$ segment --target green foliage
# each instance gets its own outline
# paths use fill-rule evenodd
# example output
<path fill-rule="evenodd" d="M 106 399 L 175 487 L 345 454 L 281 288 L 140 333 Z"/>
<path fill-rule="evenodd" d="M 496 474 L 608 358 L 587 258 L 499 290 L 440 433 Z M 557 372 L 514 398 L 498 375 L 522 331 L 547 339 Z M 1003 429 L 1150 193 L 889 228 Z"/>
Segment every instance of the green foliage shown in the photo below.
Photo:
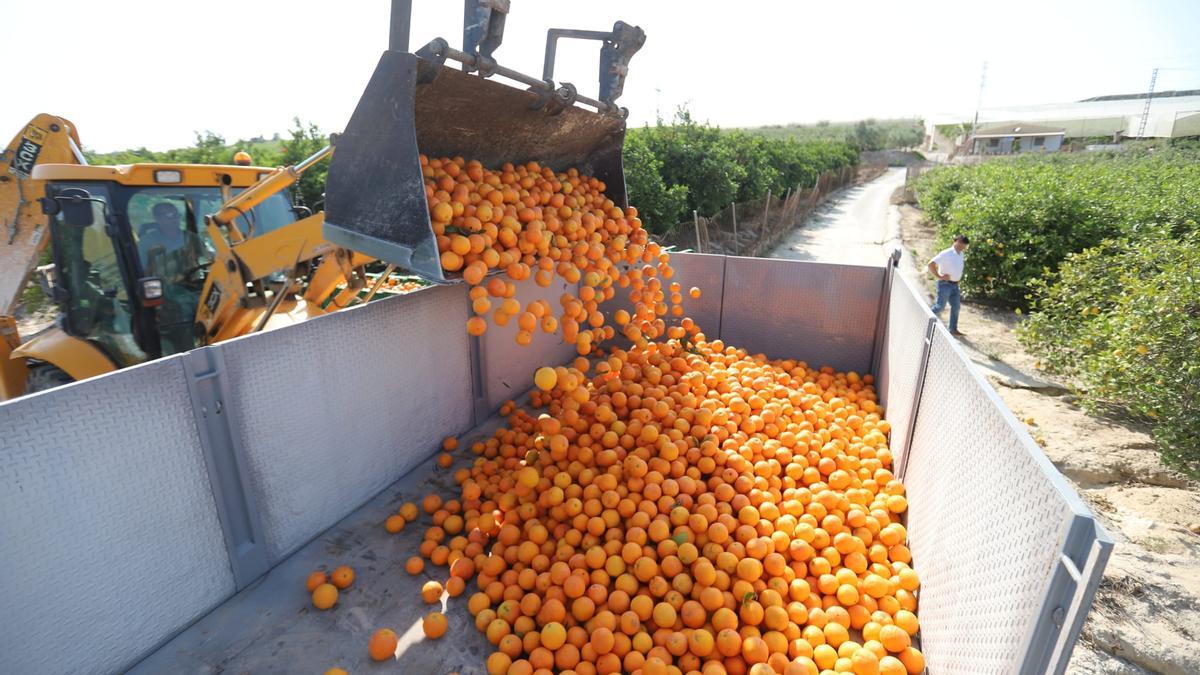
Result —
<path fill-rule="evenodd" d="M 693 209 L 706 216 L 719 212 L 733 202 L 742 202 L 763 197 L 768 190 L 777 195 L 797 186 L 811 187 L 822 172 L 857 164 L 858 153 L 850 144 L 832 141 L 800 141 L 790 138 L 774 139 L 741 131 L 728 131 L 696 122 L 686 110 L 679 110 L 672 125 L 661 122 L 627 132 L 624 162 L 631 203 L 638 207 L 649 230 L 657 235 L 670 230 Z"/>
<path fill-rule="evenodd" d="M 956 124 L 949 124 L 935 125 L 935 129 L 938 134 L 952 141 L 956 140 L 960 136 L 964 136 L 969 135 L 972 129 L 972 124 L 968 122 L 963 122 Z"/>
<path fill-rule="evenodd" d="M 328 144 L 328 139 L 314 123 L 305 124 L 297 117 L 293 121 L 288 140 L 281 140 L 277 133 L 273 139 L 256 138 L 239 140 L 229 144 L 222 136 L 209 131 L 197 132 L 194 146 L 163 151 L 153 151 L 141 148 L 106 153 L 84 152 L 89 163 L 104 165 L 142 163 L 232 164 L 234 156 L 239 150 L 250 153 L 254 165 L 269 167 L 294 165 Z M 293 190 L 293 197 L 297 204 L 318 208 L 323 200 L 324 184 L 328 168 L 327 163 L 321 163 L 305 173 Z"/>
<path fill-rule="evenodd" d="M 1151 153 L 1098 153 L 1026 157 L 992 161 L 979 165 L 940 168 L 922 175 L 916 186 L 919 203 L 938 226 L 940 242 L 947 245 L 955 233 L 965 233 L 972 240 L 962 289 L 971 295 L 1021 306 L 1028 304 L 1030 284 L 1046 275 L 1053 275 L 1066 256 L 1112 237 L 1133 236 L 1150 228 L 1164 228 L 1179 235 L 1196 229 L 1200 214 L 1200 164 L 1190 151 L 1158 151 Z"/>
<path fill-rule="evenodd" d="M 631 134 L 626 140 L 624 151 L 625 176 L 629 202 L 637 206 L 640 218 L 654 234 L 663 234 L 670 228 L 684 219 L 688 201 L 688 188 L 684 185 L 667 186 L 662 179 L 662 162 L 655 155 L 641 134 Z"/>
<path fill-rule="evenodd" d="M 864 120 L 858 122 L 855 126 L 852 133 L 848 135 L 847 140 L 859 149 L 863 151 L 875 151 L 884 149 L 885 133 L 874 124 L 874 120 Z"/>
<path fill-rule="evenodd" d="M 1091 409 L 1120 408 L 1151 423 L 1165 462 L 1200 479 L 1200 233 L 1193 232 L 1179 238 L 1165 226 L 1135 236 L 1111 239 L 1068 257 L 1053 280 L 1036 283 L 1035 311 L 1019 332 L 1023 343 L 1041 356 L 1049 368 L 1073 379 L 1083 388 L 1083 400 Z"/>
<path fill-rule="evenodd" d="M 910 147 L 918 145 L 924 140 L 924 125 L 921 119 L 888 119 L 878 120 L 874 118 L 855 122 L 841 122 L 835 123 L 825 120 L 809 125 L 792 124 L 786 125 L 774 125 L 743 129 L 748 133 L 775 140 L 818 141 L 832 141 L 849 143 L 859 150 L 877 150 Z"/>
<path fill-rule="evenodd" d="M 293 121 L 293 127 L 290 131 L 290 140 L 283 142 L 281 146 L 281 154 L 279 164 L 290 166 L 298 163 L 325 147 L 329 140 L 314 123 L 304 124 L 297 116 Z M 293 188 L 293 196 L 296 204 L 310 207 L 315 211 L 323 208 L 325 182 L 328 171 L 329 161 L 324 161 L 307 170 Z"/>
<path fill-rule="evenodd" d="M 739 186 L 746 176 L 746 169 L 738 163 L 732 148 L 722 142 L 722 133 L 718 128 L 697 124 L 685 109 L 677 113 L 675 123 L 669 125 L 662 123 L 630 131 L 626 137 L 641 136 L 649 150 L 660 163 L 663 182 L 668 186 L 682 185 L 688 188 L 688 210 L 698 210 L 702 214 L 713 214 L 736 200 Z M 654 224 L 660 230 L 671 227 L 674 223 Z"/>
<path fill-rule="evenodd" d="M 232 164 L 235 153 L 244 150 L 251 154 L 256 165 L 265 166 L 277 166 L 280 161 L 280 142 L 276 139 L 269 140 L 258 138 L 227 143 L 223 137 L 210 131 L 195 133 L 196 140 L 193 146 L 162 151 L 151 151 L 144 147 L 107 153 L 83 152 L 89 163 L 104 165 L 144 163 L 223 164 Z"/>

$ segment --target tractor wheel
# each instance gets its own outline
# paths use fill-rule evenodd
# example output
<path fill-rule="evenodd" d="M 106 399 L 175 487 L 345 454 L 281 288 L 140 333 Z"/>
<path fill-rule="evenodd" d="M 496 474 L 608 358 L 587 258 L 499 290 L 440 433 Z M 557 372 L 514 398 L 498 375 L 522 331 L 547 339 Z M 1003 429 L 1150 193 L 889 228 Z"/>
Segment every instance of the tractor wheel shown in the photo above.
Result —
<path fill-rule="evenodd" d="M 71 376 L 61 369 L 51 364 L 45 363 L 31 368 L 27 379 L 26 393 L 34 393 L 50 389 L 76 381 Z"/>

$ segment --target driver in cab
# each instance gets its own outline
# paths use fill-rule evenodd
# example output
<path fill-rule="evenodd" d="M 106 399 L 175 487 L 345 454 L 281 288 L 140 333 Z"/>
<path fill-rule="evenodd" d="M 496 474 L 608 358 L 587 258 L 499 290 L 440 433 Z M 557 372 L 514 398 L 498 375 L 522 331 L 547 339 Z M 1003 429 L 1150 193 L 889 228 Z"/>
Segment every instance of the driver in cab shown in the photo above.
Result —
<path fill-rule="evenodd" d="M 168 202 L 160 202 L 152 208 L 154 220 L 140 228 L 138 246 L 142 259 L 145 275 L 161 277 L 166 285 L 183 281 L 182 275 L 199 263 L 198 242 L 191 233 L 185 233 L 182 227 L 182 217 L 178 207 Z"/>
<path fill-rule="evenodd" d="M 198 302 L 199 289 L 190 277 L 200 266 L 202 245 L 198 236 L 182 227 L 182 213 L 173 203 L 159 202 L 152 209 L 153 221 L 139 228 L 138 251 L 142 259 L 144 275 L 162 278 L 164 288 L 164 302 L 157 315 L 164 355 L 185 351 L 194 347 L 191 329 Z"/>

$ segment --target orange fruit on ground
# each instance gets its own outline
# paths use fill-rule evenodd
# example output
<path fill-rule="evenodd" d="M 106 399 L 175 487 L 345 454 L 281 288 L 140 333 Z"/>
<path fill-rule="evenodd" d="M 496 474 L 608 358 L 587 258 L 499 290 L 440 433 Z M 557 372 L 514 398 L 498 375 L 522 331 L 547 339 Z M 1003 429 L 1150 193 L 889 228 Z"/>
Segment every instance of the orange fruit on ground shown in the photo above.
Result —
<path fill-rule="evenodd" d="M 338 590 L 333 584 L 326 583 L 318 586 L 313 592 L 311 597 L 312 603 L 318 610 L 326 610 L 332 607 L 336 604 L 338 597 Z"/>
<path fill-rule="evenodd" d="M 385 522 L 385 527 L 386 531 L 392 534 L 400 532 L 406 526 L 406 521 L 402 516 L 395 514 L 388 517 Z"/>
<path fill-rule="evenodd" d="M 384 628 L 378 630 L 373 633 L 369 640 L 368 647 L 368 651 L 372 659 L 376 661 L 382 661 L 393 658 L 398 645 L 398 635 L 391 629 Z"/>
<path fill-rule="evenodd" d="M 433 580 L 431 580 L 424 583 L 421 590 L 421 595 L 425 602 L 431 604 L 439 601 L 444 590 L 442 584 Z"/>
<path fill-rule="evenodd" d="M 462 577 L 452 577 L 445 583 L 445 590 L 450 597 L 457 597 L 465 591 L 466 583 Z"/>
<path fill-rule="evenodd" d="M 348 566 L 340 566 L 332 571 L 330 578 L 333 585 L 340 589 L 348 588 L 353 583 L 355 576 L 353 570 Z"/>
<path fill-rule="evenodd" d="M 448 622 L 446 616 L 439 612 L 432 612 L 424 616 L 422 623 L 423 631 L 427 638 L 437 639 L 443 636 L 446 632 L 448 628 Z"/>
<path fill-rule="evenodd" d="M 328 579 L 326 573 L 322 571 L 317 571 L 310 574 L 306 581 L 306 588 L 310 593 L 316 589 L 319 586 L 328 582 Z"/>
<path fill-rule="evenodd" d="M 411 502 L 407 502 L 400 507 L 399 513 L 406 521 L 410 522 L 416 519 L 419 514 L 419 510 L 416 504 Z"/>
<path fill-rule="evenodd" d="M 408 559 L 405 566 L 405 569 L 407 573 L 414 576 L 422 572 L 425 564 L 424 559 L 418 556 L 413 556 Z"/>
<path fill-rule="evenodd" d="M 442 468 L 448 468 L 452 466 L 454 461 L 453 456 L 448 453 L 441 453 L 438 457 L 437 464 Z"/>
<path fill-rule="evenodd" d="M 442 446 L 443 450 L 450 451 L 456 450 L 458 446 L 458 442 L 457 438 L 451 436 L 443 439 Z"/>

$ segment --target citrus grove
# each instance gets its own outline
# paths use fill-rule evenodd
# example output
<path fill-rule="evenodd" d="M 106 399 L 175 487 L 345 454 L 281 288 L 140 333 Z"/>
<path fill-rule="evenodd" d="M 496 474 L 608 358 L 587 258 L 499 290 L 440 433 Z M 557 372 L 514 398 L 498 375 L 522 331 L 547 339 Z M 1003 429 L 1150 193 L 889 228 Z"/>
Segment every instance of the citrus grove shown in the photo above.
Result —
<path fill-rule="evenodd" d="M 556 173 L 532 163 L 490 172 L 474 161 L 422 158 L 430 210 L 445 269 L 468 282 L 475 312 L 466 329 L 480 336 L 489 323 L 518 322 L 517 343 L 528 344 L 535 330 L 560 334 L 581 355 L 567 366 L 539 368 L 528 410 L 509 400 L 500 408 L 507 424 L 469 446 L 475 461 L 453 474 L 461 492 L 451 500 L 434 493 L 404 506 L 384 525 L 392 533 L 425 516 L 430 519 L 419 552 L 404 567 L 412 576 L 445 566 L 420 591 L 431 605 L 466 594 L 466 608 L 494 648 L 484 666 L 490 675 L 539 675 L 551 673 L 718 674 L 921 673 L 925 659 L 915 646 L 918 581 L 901 521 L 907 506 L 904 487 L 891 471 L 888 431 L 870 375 L 840 373 L 794 360 L 772 361 L 710 338 L 682 312 L 683 290 L 674 282 L 668 254 L 649 241 L 634 209 L 621 209 L 604 196 L 604 183 L 572 171 Z M 546 300 L 519 306 L 514 283 L 531 277 L 546 288 L 556 275 L 579 288 L 578 295 L 563 294 L 557 317 Z M 372 658 L 389 659 L 396 648 L 395 633 L 382 628 L 368 646 Z M 616 310 L 609 323 L 598 307 L 626 287 L 633 310 Z M 429 638 L 445 634 L 445 615 L 432 612 L 423 625 Z M 629 348 L 599 346 L 619 331 L 629 342 Z M 453 453 L 459 442 L 451 437 L 442 448 Z"/>

